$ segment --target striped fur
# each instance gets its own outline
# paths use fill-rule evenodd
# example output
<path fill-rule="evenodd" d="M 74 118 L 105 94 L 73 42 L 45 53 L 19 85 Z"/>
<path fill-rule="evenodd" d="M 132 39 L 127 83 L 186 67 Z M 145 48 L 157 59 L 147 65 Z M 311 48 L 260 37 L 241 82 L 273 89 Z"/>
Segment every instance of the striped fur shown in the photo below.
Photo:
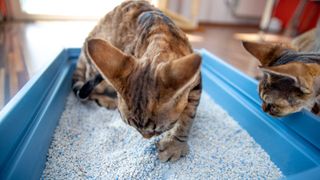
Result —
<path fill-rule="evenodd" d="M 262 108 L 264 111 L 274 116 L 285 116 L 292 113 L 300 111 L 303 107 L 314 111 L 318 109 L 317 106 L 318 97 L 320 94 L 320 51 L 306 52 L 297 51 L 300 50 L 314 50 L 319 49 L 316 45 L 315 38 L 315 29 L 294 40 L 294 46 L 299 48 L 293 48 L 287 45 L 264 43 L 266 44 L 256 43 L 244 42 L 244 47 L 260 61 L 261 65 L 260 69 L 264 72 L 264 76 L 259 84 L 259 95 L 263 101 Z"/>
<path fill-rule="evenodd" d="M 97 101 L 103 106 L 113 108 L 117 106 L 123 121 L 136 129 L 146 138 L 166 132 L 165 137 L 157 144 L 159 151 L 159 157 L 161 161 L 175 161 L 188 152 L 187 140 L 190 128 L 194 119 L 202 90 L 200 70 L 201 58 L 198 54 L 194 53 L 185 34 L 166 16 L 160 11 L 145 1 L 126 1 L 105 16 L 92 31 L 85 42 L 74 77 L 74 90 L 77 95 L 85 94 L 92 89 L 88 99 Z M 99 80 L 100 73 L 104 80 L 94 88 L 83 88 L 87 84 L 96 84 Z M 116 92 L 118 98 L 108 96 L 111 92 Z"/>

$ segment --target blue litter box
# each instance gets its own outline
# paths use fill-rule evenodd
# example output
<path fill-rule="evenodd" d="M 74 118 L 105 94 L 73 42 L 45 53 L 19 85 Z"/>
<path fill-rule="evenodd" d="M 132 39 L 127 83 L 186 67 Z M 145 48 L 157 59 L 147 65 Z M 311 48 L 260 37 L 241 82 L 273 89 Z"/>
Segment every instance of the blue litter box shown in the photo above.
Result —
<path fill-rule="evenodd" d="M 201 50 L 203 57 L 202 72 L 204 89 L 216 103 L 220 104 L 264 149 L 270 156 L 272 161 L 277 165 L 288 179 L 313 179 L 320 178 L 320 119 L 316 116 L 306 111 L 300 112 L 284 118 L 276 119 L 271 117 L 263 112 L 260 107 L 261 102 L 258 96 L 257 87 L 257 82 L 205 50 Z M 65 49 L 58 56 L 46 69 L 28 82 L 8 104 L 4 107 L 0 113 L 0 179 L 39 179 L 45 166 L 47 152 L 53 135 L 54 130 L 63 111 L 66 98 L 70 92 L 71 88 L 71 78 L 80 50 L 81 49 Z"/>

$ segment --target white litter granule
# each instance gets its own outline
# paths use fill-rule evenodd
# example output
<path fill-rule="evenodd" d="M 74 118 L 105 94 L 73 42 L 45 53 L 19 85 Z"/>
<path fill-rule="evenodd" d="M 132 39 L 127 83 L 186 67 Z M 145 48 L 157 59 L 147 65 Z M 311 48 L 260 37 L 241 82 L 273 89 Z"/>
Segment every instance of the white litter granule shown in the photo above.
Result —
<path fill-rule="evenodd" d="M 157 137 L 150 139 L 143 139 L 141 135 L 135 130 L 122 121 L 117 111 L 113 111 L 97 106 L 94 102 L 82 103 L 77 100 L 72 93 L 69 95 L 64 112 L 54 134 L 53 141 L 49 150 L 45 169 L 42 176 L 43 179 L 164 179 L 276 179 L 284 177 L 280 171 L 270 159 L 269 155 L 258 145 L 248 133 L 244 130 L 219 106 L 210 99 L 207 94 L 203 93 L 195 121 L 193 125 L 188 143 L 190 147 L 190 151 L 188 155 L 173 163 L 169 162 L 165 163 L 161 163 L 158 159 L 155 144 L 161 137 Z"/>

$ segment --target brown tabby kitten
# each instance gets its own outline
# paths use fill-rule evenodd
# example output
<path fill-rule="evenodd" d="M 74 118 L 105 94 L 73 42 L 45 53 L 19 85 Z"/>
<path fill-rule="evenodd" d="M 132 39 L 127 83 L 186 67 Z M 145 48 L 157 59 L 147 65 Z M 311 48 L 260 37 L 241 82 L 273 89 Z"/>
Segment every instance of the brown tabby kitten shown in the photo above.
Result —
<path fill-rule="evenodd" d="M 117 106 L 124 122 L 132 126 L 146 138 L 166 132 L 165 137 L 157 144 L 160 161 L 175 161 L 188 153 L 188 146 L 187 142 L 189 131 L 195 116 L 201 93 L 201 80 L 200 71 L 201 57 L 193 51 L 185 34 L 167 17 L 160 11 L 145 1 L 126 1 L 105 16 L 91 32 L 84 45 L 74 78 L 74 87 L 76 93 L 98 101 L 101 105 L 113 108 L 116 104 L 113 97 L 104 96 L 115 90 L 117 95 Z M 100 73 L 105 81 L 96 86 L 101 80 Z"/>
<path fill-rule="evenodd" d="M 317 97 L 320 93 L 320 53 L 310 52 L 311 53 L 299 52 L 288 45 L 280 44 L 262 43 L 242 42 L 245 49 L 258 59 L 261 64 L 260 69 L 264 72 L 264 76 L 259 84 L 259 95 L 263 101 L 262 108 L 263 110 L 273 116 L 284 116 L 299 111 L 303 108 L 311 109 L 316 102 Z"/>

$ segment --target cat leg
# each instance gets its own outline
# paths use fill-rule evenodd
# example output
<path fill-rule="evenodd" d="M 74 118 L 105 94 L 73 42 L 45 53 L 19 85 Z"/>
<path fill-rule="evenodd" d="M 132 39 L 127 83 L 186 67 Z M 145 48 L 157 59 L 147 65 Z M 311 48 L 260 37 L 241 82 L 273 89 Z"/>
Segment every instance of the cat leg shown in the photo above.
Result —
<path fill-rule="evenodd" d="M 74 93 L 77 97 L 81 99 L 79 96 L 80 89 L 82 88 L 85 83 L 86 79 L 85 75 L 87 70 L 86 63 L 86 59 L 83 53 L 84 52 L 81 52 L 76 68 L 73 74 L 72 81 L 72 89 Z"/>
<path fill-rule="evenodd" d="M 174 127 L 174 129 L 170 130 L 157 144 L 157 146 L 159 154 L 159 159 L 161 162 L 174 161 L 178 160 L 181 156 L 184 156 L 188 154 L 189 150 L 188 143 L 187 145 L 188 133 L 188 128 L 189 130 L 192 123 L 192 119 L 190 118 L 185 118 L 185 120 L 180 120 L 179 124 Z"/>
<path fill-rule="evenodd" d="M 174 161 L 178 160 L 182 156 L 188 155 L 189 149 L 187 142 L 189 133 L 191 128 L 194 118 L 196 114 L 197 106 L 198 106 L 201 94 L 201 84 L 197 85 L 190 93 L 188 97 L 188 104 L 175 125 L 172 129 L 168 131 L 164 137 L 157 143 L 157 147 L 159 152 L 159 157 L 160 161 L 164 162 L 169 161 Z"/>
<path fill-rule="evenodd" d="M 105 107 L 109 109 L 116 109 L 117 107 L 117 98 L 112 98 L 103 94 L 92 94 L 91 96 L 90 94 L 90 99 L 95 101 L 99 106 Z"/>
<path fill-rule="evenodd" d="M 89 98 L 90 99 L 96 101 L 96 103 L 100 106 L 105 107 L 109 109 L 116 109 L 117 107 L 117 94 L 115 90 L 105 81 L 103 81 L 98 85 L 97 85 L 91 94 Z"/>

